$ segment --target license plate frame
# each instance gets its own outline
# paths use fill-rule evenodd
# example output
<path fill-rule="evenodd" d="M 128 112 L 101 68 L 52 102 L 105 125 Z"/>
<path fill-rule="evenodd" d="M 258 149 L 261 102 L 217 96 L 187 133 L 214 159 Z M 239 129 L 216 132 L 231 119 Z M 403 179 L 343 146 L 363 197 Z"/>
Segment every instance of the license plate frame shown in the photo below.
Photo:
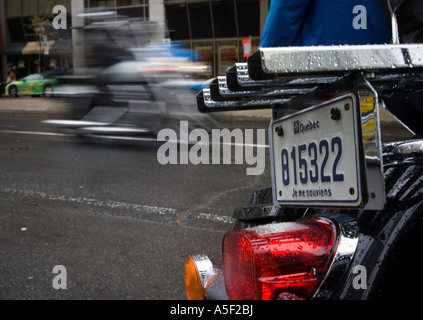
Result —
<path fill-rule="evenodd" d="M 362 183 L 363 179 L 362 151 L 361 130 L 360 109 L 354 94 L 350 93 L 344 95 L 311 107 L 294 114 L 276 120 L 271 123 L 269 129 L 272 176 L 272 184 L 275 204 L 284 205 L 314 207 L 349 207 L 354 208 L 361 207 L 363 203 L 363 190 Z"/>

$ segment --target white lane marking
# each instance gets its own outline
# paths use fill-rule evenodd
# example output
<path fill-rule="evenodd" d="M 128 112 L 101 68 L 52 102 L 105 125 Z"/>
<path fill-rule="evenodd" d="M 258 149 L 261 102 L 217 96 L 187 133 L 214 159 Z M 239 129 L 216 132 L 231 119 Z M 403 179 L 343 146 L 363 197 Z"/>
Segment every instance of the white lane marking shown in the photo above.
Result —
<path fill-rule="evenodd" d="M 206 213 L 199 213 L 197 217 L 197 218 L 201 220 L 205 220 L 214 222 L 218 222 L 230 224 L 234 223 L 236 221 L 234 218 L 227 216 L 223 216 L 214 214 Z"/>
<path fill-rule="evenodd" d="M 163 215 L 175 214 L 178 212 L 174 209 L 168 208 L 155 206 L 151 206 L 129 203 L 122 202 L 116 201 L 106 201 L 95 199 L 83 197 L 72 197 L 61 195 L 49 194 L 44 192 L 25 190 L 20 190 L 12 188 L 0 188 L 0 192 L 10 193 L 15 195 L 19 195 L 27 197 L 36 197 L 48 200 L 52 200 L 82 204 L 93 206 L 102 207 L 108 207 L 114 209 L 126 209 L 136 211 L 141 211 L 149 213 L 153 213 Z"/>
<path fill-rule="evenodd" d="M 43 132 L 25 131 L 6 130 L 0 130 L 1 133 L 19 134 L 32 135 L 36 135 L 55 136 L 74 136 L 71 134 L 58 133 L 48 132 Z"/>
<path fill-rule="evenodd" d="M 77 198 L 55 195 L 49 195 L 42 192 L 32 191 L 27 191 L 5 188 L 7 189 L 0 189 L 0 192 L 19 193 L 28 196 L 36 196 L 51 200 L 57 200 L 70 202 L 74 202 L 82 204 L 89 204 L 97 206 L 104 206 L 112 208 L 118 208 L 129 209 L 139 211 L 144 211 L 149 213 L 170 214 L 177 214 L 175 209 L 141 205 L 137 204 L 131 204 L 113 201 L 106 201 L 84 198 L 86 197 Z M 196 215 L 196 219 L 201 220 L 231 224 L 236 220 L 231 217 L 208 213 L 200 213 Z M 71 134 L 48 132 L 24 131 L 6 130 L 0 130 L 1 133 L 19 134 L 32 135 L 55 136 L 71 137 L 75 135 Z M 148 137 L 131 137 L 109 136 L 91 135 L 95 137 L 114 140 L 143 141 L 158 141 L 154 138 Z M 268 148 L 268 145 L 252 145 L 256 147 Z M 231 145 L 240 145 L 236 143 L 228 143 Z M 178 143 L 178 141 L 170 141 L 173 142 Z"/>
<path fill-rule="evenodd" d="M 113 209 L 122 209 L 146 213 L 149 214 L 157 214 L 163 217 L 169 217 L 177 220 L 178 210 L 171 208 L 161 207 L 114 201 L 107 201 L 83 197 L 73 197 L 53 194 L 49 194 L 44 192 L 27 190 L 20 190 L 13 188 L 0 188 L 0 193 L 6 193 L 26 197 L 34 197 L 46 200 L 67 202 L 98 207 L 105 207 Z M 222 223 L 227 224 L 231 224 L 235 221 L 233 218 L 209 213 L 189 213 L 191 217 L 201 221 Z"/>
<path fill-rule="evenodd" d="M 48 132 L 26 131 L 4 130 L 0 130 L 0 133 L 16 134 L 31 135 L 52 136 L 56 136 L 71 137 L 75 136 L 74 134 L 58 133 L 52 132 Z M 99 138 L 115 140 L 141 141 L 158 141 L 154 138 L 150 137 L 132 137 L 114 136 L 92 135 L 89 136 Z"/>
<path fill-rule="evenodd" d="M 90 134 L 89 137 L 113 140 L 138 141 L 150 141 L 163 142 L 161 141 L 157 141 L 157 138 L 151 137 L 128 137 L 124 136 L 102 135 L 98 135 Z M 49 132 L 25 131 L 13 130 L 0 130 L 0 133 L 16 134 L 29 135 L 51 136 L 55 136 L 72 137 L 76 135 L 72 134 L 61 133 Z M 222 142 L 221 145 L 240 146 L 244 146 L 260 148 L 269 148 L 269 145 L 253 144 L 247 144 L 243 143 L 241 144 L 232 142 L 228 143 L 226 142 Z M 203 145 L 212 145 L 212 143 L 208 143 L 198 142 L 193 141 L 192 144 Z M 170 140 L 167 142 L 176 143 L 180 143 L 180 140 Z"/>

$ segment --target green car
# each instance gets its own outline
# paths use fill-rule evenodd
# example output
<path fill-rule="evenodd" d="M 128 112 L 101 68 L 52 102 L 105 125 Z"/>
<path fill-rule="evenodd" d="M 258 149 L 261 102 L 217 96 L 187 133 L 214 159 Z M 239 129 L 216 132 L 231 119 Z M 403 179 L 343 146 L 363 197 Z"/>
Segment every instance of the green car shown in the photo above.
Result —
<path fill-rule="evenodd" d="M 29 75 L 19 81 L 15 81 L 7 85 L 5 90 L 5 94 L 9 96 L 16 97 L 19 95 L 25 95 L 38 96 L 42 95 L 46 97 L 52 97 L 54 94 L 54 88 L 57 84 L 57 79 L 47 78 L 42 74 L 38 73 Z"/>

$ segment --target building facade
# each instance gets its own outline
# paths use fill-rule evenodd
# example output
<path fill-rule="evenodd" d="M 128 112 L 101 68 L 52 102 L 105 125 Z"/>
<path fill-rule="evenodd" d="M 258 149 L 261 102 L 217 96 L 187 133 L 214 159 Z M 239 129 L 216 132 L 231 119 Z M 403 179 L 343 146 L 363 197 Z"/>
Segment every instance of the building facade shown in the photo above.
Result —
<path fill-rule="evenodd" d="M 171 0 L 164 0 L 166 20 L 170 39 L 174 41 L 180 41 L 188 47 L 211 66 L 212 76 L 225 73 L 226 68 L 236 61 L 245 61 L 245 56 L 243 41 L 249 41 L 253 50 L 257 48 L 260 40 L 260 36 L 264 26 L 269 5 L 269 0 Z"/>
<path fill-rule="evenodd" d="M 20 76 L 40 71 L 47 71 L 54 65 L 64 68 L 82 69 L 85 51 L 84 44 L 84 34 L 81 28 L 87 21 L 80 16 L 81 12 L 102 8 L 114 13 L 116 18 L 125 17 L 162 23 L 168 27 L 156 40 L 178 41 L 195 52 L 197 58 L 210 66 L 210 77 L 224 73 L 227 67 L 237 61 L 245 61 L 245 47 L 243 41 L 251 42 L 253 51 L 258 45 L 261 32 L 264 26 L 270 0 L 0 0 L 0 46 L 2 79 L 7 78 L 7 65 L 17 66 Z M 43 19 L 53 20 L 59 14 L 52 10 L 57 6 L 64 6 L 66 18 L 61 20 L 61 28 L 44 28 Z"/>
<path fill-rule="evenodd" d="M 0 19 L 2 50 L 1 51 L 1 71 L 2 79 L 7 78 L 7 65 L 15 66 L 17 77 L 20 78 L 28 74 L 40 71 L 46 71 L 55 64 L 60 65 L 64 67 L 71 64 L 72 56 L 71 33 L 71 18 L 70 11 L 65 13 L 64 26 L 60 29 L 55 29 L 47 24 L 47 20 L 54 17 L 53 9 L 56 5 L 60 5 L 66 8 L 71 8 L 71 0 L 0 0 Z"/>

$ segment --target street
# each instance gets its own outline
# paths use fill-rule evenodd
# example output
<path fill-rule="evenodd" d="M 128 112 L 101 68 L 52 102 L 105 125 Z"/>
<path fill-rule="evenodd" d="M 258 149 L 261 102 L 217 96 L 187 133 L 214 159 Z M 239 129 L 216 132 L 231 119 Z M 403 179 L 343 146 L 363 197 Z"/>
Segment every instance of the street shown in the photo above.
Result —
<path fill-rule="evenodd" d="M 214 257 L 220 254 L 223 234 L 233 227 L 232 213 L 236 207 L 248 204 L 252 192 L 257 188 L 271 185 L 268 144 L 259 147 L 265 148 L 265 169 L 262 175 L 246 175 L 247 164 L 178 164 L 161 165 L 158 160 L 158 150 L 163 143 L 150 136 L 127 137 L 123 136 L 105 136 L 81 137 L 44 124 L 43 120 L 54 118 L 68 119 L 71 114 L 59 110 L 60 101 L 55 99 L 23 98 L 12 99 L 2 97 L 0 104 L 0 299 L 117 299 L 162 300 L 185 299 L 183 276 L 185 258 L 189 255 L 202 253 Z M 220 124 L 230 129 L 238 127 L 256 129 L 267 129 L 268 123 L 265 117 L 239 120 L 229 117 Z M 407 132 L 397 127 L 390 127 L 382 132 L 385 141 L 406 137 Z M 65 281 L 65 289 L 57 287 L 57 276 L 65 276 Z M 65 269 L 65 274 L 55 271 L 57 267 Z"/>
<path fill-rule="evenodd" d="M 246 165 L 232 164 L 195 165 L 191 164 L 161 165 L 156 158 L 160 144 L 154 137 L 102 137 L 82 138 L 45 125 L 41 122 L 51 117 L 45 113 L 0 113 L 0 299 L 185 299 L 183 277 L 184 263 L 187 255 L 201 253 L 215 256 L 220 254 L 222 235 L 233 227 L 232 212 L 238 206 L 247 205 L 253 190 L 271 184 L 268 149 L 266 149 L 266 166 L 263 175 L 246 176 Z M 52 272 L 56 265 L 66 269 L 66 289 L 57 289 L 53 286 L 57 272 Z M 43 98 L 2 99 L 2 104 L 43 104 Z M 268 123 L 261 121 L 254 123 L 243 121 L 245 128 L 266 128 Z"/>

